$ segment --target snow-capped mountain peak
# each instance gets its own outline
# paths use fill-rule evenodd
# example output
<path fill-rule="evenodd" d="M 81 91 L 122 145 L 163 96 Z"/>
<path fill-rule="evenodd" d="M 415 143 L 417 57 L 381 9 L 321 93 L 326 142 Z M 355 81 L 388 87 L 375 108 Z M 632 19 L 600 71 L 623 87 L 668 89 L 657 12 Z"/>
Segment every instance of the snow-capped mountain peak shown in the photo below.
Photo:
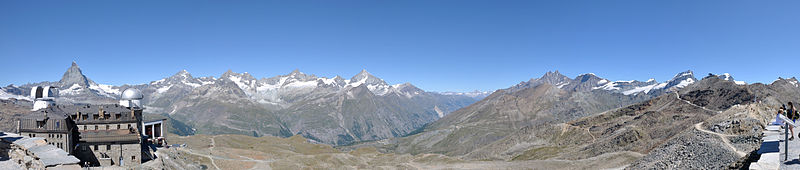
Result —
<path fill-rule="evenodd" d="M 717 75 L 717 77 L 723 80 L 728 81 L 734 82 L 735 84 L 740 85 L 746 85 L 746 82 L 742 81 L 737 81 L 728 73 L 724 73 L 720 75 Z"/>
<path fill-rule="evenodd" d="M 368 86 L 368 88 L 371 84 L 373 87 L 382 86 L 388 86 L 388 84 L 383 80 L 374 76 L 368 72 L 364 69 L 362 71 L 351 78 L 348 82 L 348 86 L 352 87 L 356 87 L 361 85 L 364 84 Z"/>
<path fill-rule="evenodd" d="M 667 88 L 673 87 L 682 88 L 692 84 L 698 80 L 694 77 L 693 71 L 689 70 L 688 70 L 683 72 L 679 73 L 669 81 L 667 82 L 666 87 Z"/>
<path fill-rule="evenodd" d="M 178 72 L 167 78 L 165 78 L 155 81 L 151 82 L 150 85 L 158 87 L 160 90 L 157 91 L 162 92 L 163 92 L 175 85 L 180 86 L 189 86 L 193 88 L 198 87 L 202 85 L 208 83 L 204 83 L 194 78 L 189 72 L 185 70 L 182 70 Z"/>

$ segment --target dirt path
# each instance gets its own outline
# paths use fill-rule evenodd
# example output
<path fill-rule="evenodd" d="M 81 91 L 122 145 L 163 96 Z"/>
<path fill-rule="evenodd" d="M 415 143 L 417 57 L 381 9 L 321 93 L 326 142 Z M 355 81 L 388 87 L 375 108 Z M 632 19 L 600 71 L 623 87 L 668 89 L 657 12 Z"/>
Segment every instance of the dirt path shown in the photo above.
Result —
<path fill-rule="evenodd" d="M 703 122 L 702 122 L 695 124 L 695 129 L 699 130 L 699 131 L 715 135 L 719 136 L 725 145 L 730 148 L 735 152 L 737 153 L 737 156 L 742 157 L 746 156 L 746 153 L 738 150 L 738 149 L 733 146 L 727 138 L 728 137 L 737 136 L 735 135 L 731 135 L 718 133 L 707 130 L 703 128 L 702 127 Z"/>
<path fill-rule="evenodd" d="M 699 106 L 695 104 L 690 102 L 690 101 L 682 99 L 681 97 L 680 99 L 680 95 L 676 92 L 675 92 L 677 99 L 678 99 L 687 103 L 693 106 L 698 107 L 707 111 L 718 113 L 722 113 L 722 111 L 719 111 L 708 109 L 702 106 Z"/>
<path fill-rule="evenodd" d="M 213 155 L 213 152 L 216 146 L 216 144 L 215 140 L 216 136 L 213 136 L 209 139 L 211 140 L 209 150 L 209 154 L 196 153 L 190 149 L 188 149 L 182 148 L 182 150 L 190 154 L 191 154 L 208 158 L 213 166 L 217 169 L 222 169 L 220 168 L 219 168 L 215 161 L 215 159 L 220 160 L 239 161 L 248 162 L 254 162 L 258 164 L 266 164 L 266 167 L 269 167 L 269 163 L 271 163 L 275 161 L 273 160 L 258 160 L 248 157 L 240 155 L 235 155 L 245 159 L 236 159 L 224 157 L 217 156 Z M 251 169 L 257 167 L 255 164 Z"/>
<path fill-rule="evenodd" d="M 695 124 L 695 129 L 696 129 L 702 132 L 711 134 L 719 136 L 725 145 L 733 150 L 737 155 L 737 156 L 742 157 L 746 156 L 746 153 L 738 150 L 738 149 L 733 146 L 727 138 L 728 137 L 732 137 L 737 135 L 731 135 L 718 133 L 707 130 L 703 128 L 702 127 L 703 122 L 702 122 Z M 706 107 L 699 106 L 688 101 L 680 98 L 680 96 L 677 92 L 675 93 L 677 98 L 678 99 L 687 103 L 693 106 L 698 107 L 707 111 L 709 111 L 718 113 L 722 113 L 722 111 L 717 111 L 705 108 Z"/>
<path fill-rule="evenodd" d="M 209 148 L 210 151 L 208 156 L 207 156 L 210 160 L 212 164 L 215 168 L 219 170 L 220 169 L 216 164 L 214 160 L 211 156 L 213 153 L 213 149 L 215 146 L 215 137 L 217 136 L 212 136 L 211 139 L 211 146 Z"/>

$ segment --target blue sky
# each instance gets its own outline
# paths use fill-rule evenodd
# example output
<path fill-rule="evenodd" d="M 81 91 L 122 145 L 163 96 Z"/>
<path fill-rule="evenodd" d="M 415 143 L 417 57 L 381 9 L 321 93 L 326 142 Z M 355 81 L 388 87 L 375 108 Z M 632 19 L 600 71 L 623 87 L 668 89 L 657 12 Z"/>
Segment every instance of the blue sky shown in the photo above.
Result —
<path fill-rule="evenodd" d="M 557 70 L 570 77 L 590 72 L 611 80 L 667 80 L 679 72 L 692 69 L 699 79 L 708 73 L 731 73 L 736 79 L 751 82 L 771 82 L 778 77 L 791 77 L 800 74 L 800 7 L 800 1 L 732 1 L 728 0 L 626 1 L 501 1 L 430 0 L 424 1 L 244 1 L 228 2 L 206 1 L 127 1 L 123 2 L 93 1 L 0 1 L 0 84 L 23 84 L 29 82 L 58 81 L 72 61 L 76 61 L 88 77 L 101 84 L 140 84 L 166 77 L 184 69 L 196 76 L 218 76 L 229 69 L 238 72 L 248 72 L 259 78 L 287 74 L 296 68 L 306 73 L 329 77 L 339 75 L 348 78 L 365 69 L 392 84 L 410 82 L 425 90 L 438 91 L 492 90 L 506 87 L 540 76 L 550 70 Z"/>

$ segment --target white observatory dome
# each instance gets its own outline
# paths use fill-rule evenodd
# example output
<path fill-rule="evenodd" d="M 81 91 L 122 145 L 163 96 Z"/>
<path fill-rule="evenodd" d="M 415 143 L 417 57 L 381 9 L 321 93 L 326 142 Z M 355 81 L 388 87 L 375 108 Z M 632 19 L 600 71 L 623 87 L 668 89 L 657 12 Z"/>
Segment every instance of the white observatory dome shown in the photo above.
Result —
<path fill-rule="evenodd" d="M 137 89 L 131 88 L 127 88 L 129 89 L 124 90 L 121 95 L 121 100 L 139 100 L 143 99 L 143 95 L 141 91 Z"/>

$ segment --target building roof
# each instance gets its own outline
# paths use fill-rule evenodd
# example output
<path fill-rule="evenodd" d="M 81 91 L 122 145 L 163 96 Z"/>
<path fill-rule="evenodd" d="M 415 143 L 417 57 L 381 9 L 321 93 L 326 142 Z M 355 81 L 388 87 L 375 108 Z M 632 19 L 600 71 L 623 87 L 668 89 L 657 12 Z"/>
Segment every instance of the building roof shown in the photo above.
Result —
<path fill-rule="evenodd" d="M 64 111 L 57 107 L 46 107 L 48 108 L 40 109 L 35 111 L 31 111 L 30 113 L 25 115 L 20 118 L 25 119 L 33 119 L 39 121 L 41 121 L 47 118 L 52 119 L 66 119 L 68 114 L 68 113 Z"/>
<path fill-rule="evenodd" d="M 117 104 L 107 104 L 97 105 L 82 104 L 78 105 L 58 105 L 54 107 L 46 107 L 48 108 L 32 111 L 28 114 L 21 118 L 43 120 L 45 116 L 54 119 L 64 119 L 68 116 L 75 115 L 80 112 L 81 114 L 90 115 L 98 115 L 101 108 L 105 114 L 130 114 L 131 109 Z M 93 119 L 93 117 L 89 117 L 89 119 Z"/>
<path fill-rule="evenodd" d="M 76 164 L 81 161 L 75 157 L 70 155 L 65 151 L 57 147 L 52 145 L 48 145 L 45 139 L 40 137 L 29 138 L 27 137 L 9 133 L 0 133 L 0 140 L 7 142 L 13 143 L 23 149 L 28 151 L 36 156 L 47 167 L 55 166 L 60 165 L 65 165 Z"/>
<path fill-rule="evenodd" d="M 126 107 L 116 104 L 108 104 L 94 105 L 83 104 L 79 105 L 61 105 L 57 106 L 62 110 L 67 111 L 67 115 L 72 116 L 76 116 L 80 114 L 82 118 L 77 118 L 73 120 L 76 124 L 115 123 L 130 123 L 135 122 L 138 120 L 130 116 L 129 116 L 132 110 Z M 103 114 L 109 116 L 106 118 L 102 118 L 105 116 L 99 116 L 102 109 Z M 96 119 L 95 116 L 98 116 Z M 85 118 L 82 116 L 86 116 Z"/>
<path fill-rule="evenodd" d="M 146 120 L 142 122 L 146 124 L 148 123 L 161 122 L 167 121 L 166 120 L 168 119 L 164 118 L 160 118 L 160 119 L 155 118 L 149 118 L 151 119 L 146 119 Z"/>
<path fill-rule="evenodd" d="M 68 133 L 69 127 L 68 121 L 64 121 L 67 119 L 66 115 L 67 113 L 60 109 L 56 107 L 48 107 L 46 108 L 37 110 L 30 113 L 21 117 L 19 123 L 19 131 L 22 132 L 54 133 Z"/>
<path fill-rule="evenodd" d="M 80 136 L 79 140 L 82 142 L 98 143 L 109 142 L 139 142 L 139 135 L 136 131 L 132 132 L 126 129 L 121 129 L 117 130 L 82 130 L 78 132 L 80 132 Z"/>
<path fill-rule="evenodd" d="M 104 112 L 109 113 L 119 113 L 128 114 L 132 111 L 129 108 L 122 106 L 118 104 L 107 104 L 95 105 L 85 104 L 82 104 L 78 105 L 58 105 L 57 107 L 61 108 L 62 110 L 66 111 L 71 115 L 75 115 L 79 112 L 82 114 L 86 114 L 95 115 L 99 114 L 99 109 L 103 109 Z"/>

